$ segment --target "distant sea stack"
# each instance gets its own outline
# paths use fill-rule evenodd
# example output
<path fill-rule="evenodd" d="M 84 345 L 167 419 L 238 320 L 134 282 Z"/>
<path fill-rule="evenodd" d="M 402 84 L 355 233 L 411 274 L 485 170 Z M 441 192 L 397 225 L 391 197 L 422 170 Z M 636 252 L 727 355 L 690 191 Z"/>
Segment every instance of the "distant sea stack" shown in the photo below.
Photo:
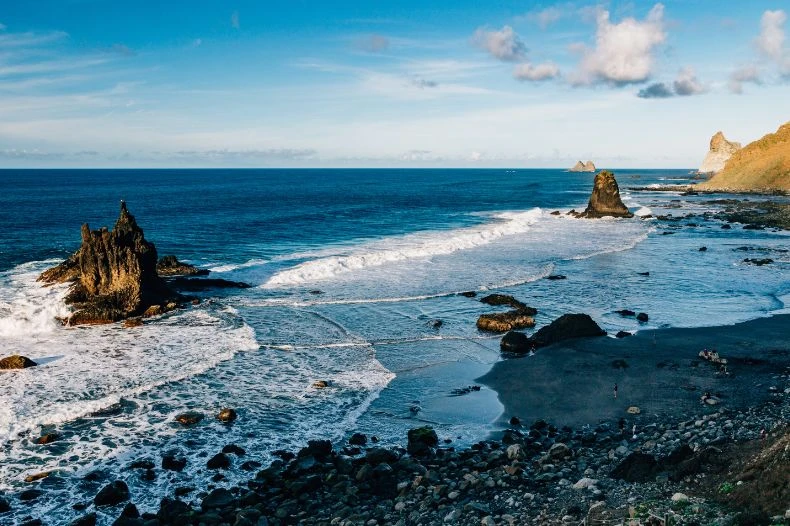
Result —
<path fill-rule="evenodd" d="M 623 203 L 620 197 L 618 184 L 612 172 L 605 170 L 598 173 L 595 177 L 593 190 L 587 207 L 584 212 L 578 217 L 597 218 L 608 216 L 629 218 L 634 216 Z"/>
<path fill-rule="evenodd" d="M 578 161 L 573 167 L 568 170 L 571 172 L 587 172 L 592 173 L 596 171 L 596 168 L 594 164 L 590 159 L 585 163 L 581 162 L 583 161 Z"/>
<path fill-rule="evenodd" d="M 65 303 L 75 306 L 76 311 L 65 321 L 69 324 L 102 324 L 154 312 L 159 313 L 175 308 L 183 298 L 177 293 L 171 290 L 157 274 L 157 253 L 154 244 L 145 240 L 143 232 L 127 209 L 126 205 L 122 200 L 118 219 L 113 230 L 109 230 L 105 227 L 91 231 L 87 224 L 83 224 L 81 231 L 82 241 L 80 249 L 65 261 L 41 274 L 38 280 L 48 284 L 72 282 Z"/>
<path fill-rule="evenodd" d="M 709 191 L 762 192 L 790 192 L 790 121 L 781 126 L 776 133 L 771 133 L 735 152 L 726 163 L 723 169 L 709 180 L 698 185 L 700 189 Z"/>
<path fill-rule="evenodd" d="M 724 167 L 729 158 L 736 152 L 742 148 L 741 144 L 737 142 L 728 141 L 720 130 L 711 138 L 709 151 L 698 171 L 701 174 L 714 174 L 720 172 Z"/>

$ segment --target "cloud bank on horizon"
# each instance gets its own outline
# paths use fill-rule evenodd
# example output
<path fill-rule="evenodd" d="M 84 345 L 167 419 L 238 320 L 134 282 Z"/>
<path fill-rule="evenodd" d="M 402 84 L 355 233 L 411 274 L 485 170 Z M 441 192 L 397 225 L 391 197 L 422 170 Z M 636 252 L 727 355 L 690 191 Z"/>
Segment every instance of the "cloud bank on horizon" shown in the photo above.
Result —
<path fill-rule="evenodd" d="M 151 2 L 88 4 L 42 0 L 34 5 L 13 5 L 0 12 L 0 166 L 488 166 L 565 167 L 579 158 L 594 158 L 601 166 L 692 167 L 698 163 L 710 136 L 719 129 L 746 143 L 790 120 L 790 53 L 788 13 L 782 2 L 721 0 L 715 8 L 679 0 L 594 3 L 567 1 L 539 5 L 512 1 L 490 9 L 470 0 L 440 1 L 428 7 L 415 0 L 403 0 L 384 6 L 349 0 L 330 6 L 315 1 L 272 9 L 251 0 L 239 0 L 229 9 L 208 0 L 195 0 L 188 9 Z"/>

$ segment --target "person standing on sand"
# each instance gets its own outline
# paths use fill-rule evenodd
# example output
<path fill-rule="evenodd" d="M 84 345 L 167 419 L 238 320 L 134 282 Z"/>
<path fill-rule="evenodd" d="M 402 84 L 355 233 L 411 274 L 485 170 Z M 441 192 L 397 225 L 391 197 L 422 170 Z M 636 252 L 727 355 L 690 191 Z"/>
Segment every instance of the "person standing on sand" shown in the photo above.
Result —
<path fill-rule="evenodd" d="M 618 391 L 618 386 L 616 382 L 614 385 L 613 393 L 614 395 L 614 399 L 617 399 Z"/>
<path fill-rule="evenodd" d="M 632 440 L 636 440 L 637 439 L 636 424 L 634 424 L 632 428 Z"/>

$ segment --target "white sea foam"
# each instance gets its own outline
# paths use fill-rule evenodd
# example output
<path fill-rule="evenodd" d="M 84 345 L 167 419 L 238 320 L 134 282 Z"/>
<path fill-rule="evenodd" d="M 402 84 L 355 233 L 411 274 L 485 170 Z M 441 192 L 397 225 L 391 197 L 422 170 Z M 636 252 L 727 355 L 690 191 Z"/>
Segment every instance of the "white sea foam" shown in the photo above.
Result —
<path fill-rule="evenodd" d="M 537 208 L 524 212 L 509 212 L 495 215 L 493 222 L 480 226 L 459 229 L 449 232 L 432 232 L 411 234 L 395 238 L 387 238 L 386 243 L 376 242 L 358 247 L 352 254 L 331 256 L 300 264 L 293 268 L 282 271 L 271 277 L 262 287 L 267 288 L 279 288 L 323 281 L 353 271 L 407 260 L 431 258 L 485 245 L 503 237 L 526 232 L 544 213 Z"/>
<path fill-rule="evenodd" d="M 270 261 L 265 259 L 255 258 L 242 263 L 234 264 L 229 263 L 227 264 L 218 264 L 207 269 L 215 273 L 222 273 L 229 272 L 241 269 L 260 266 L 268 264 Z"/>

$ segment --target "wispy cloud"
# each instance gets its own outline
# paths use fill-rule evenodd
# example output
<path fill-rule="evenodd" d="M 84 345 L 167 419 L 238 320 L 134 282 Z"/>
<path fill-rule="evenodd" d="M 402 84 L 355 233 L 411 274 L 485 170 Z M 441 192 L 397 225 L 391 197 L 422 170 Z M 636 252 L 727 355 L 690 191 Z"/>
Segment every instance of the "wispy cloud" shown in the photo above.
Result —
<path fill-rule="evenodd" d="M 781 10 L 766 10 L 761 17 L 761 30 L 759 35 L 756 40 L 756 44 L 759 51 L 764 55 L 775 60 L 781 60 L 785 52 L 784 46 L 785 40 L 784 24 L 787 22 L 787 16 L 785 12 Z"/>
<path fill-rule="evenodd" d="M 231 27 L 235 29 L 240 29 L 240 19 L 239 12 L 234 10 L 231 14 L 230 19 Z"/>
<path fill-rule="evenodd" d="M 756 85 L 762 84 L 761 74 L 759 68 L 753 64 L 740 67 L 731 73 L 728 83 L 729 91 L 735 94 L 743 94 L 744 84 L 750 83 Z"/>
<path fill-rule="evenodd" d="M 385 36 L 377 34 L 373 34 L 371 35 L 357 39 L 354 43 L 354 48 L 358 50 L 370 53 L 378 53 L 390 48 L 390 39 Z"/>
<path fill-rule="evenodd" d="M 535 65 L 528 63 L 523 63 L 516 66 L 513 71 L 513 75 L 517 80 L 539 82 L 554 79 L 560 77 L 560 69 L 556 64 L 549 62 Z"/>
<path fill-rule="evenodd" d="M 472 37 L 471 41 L 476 46 L 486 51 L 493 57 L 499 60 L 504 61 L 511 62 L 523 60 L 526 56 L 527 48 L 513 28 L 507 25 L 499 30 L 491 30 L 484 28 L 478 28 Z"/>

